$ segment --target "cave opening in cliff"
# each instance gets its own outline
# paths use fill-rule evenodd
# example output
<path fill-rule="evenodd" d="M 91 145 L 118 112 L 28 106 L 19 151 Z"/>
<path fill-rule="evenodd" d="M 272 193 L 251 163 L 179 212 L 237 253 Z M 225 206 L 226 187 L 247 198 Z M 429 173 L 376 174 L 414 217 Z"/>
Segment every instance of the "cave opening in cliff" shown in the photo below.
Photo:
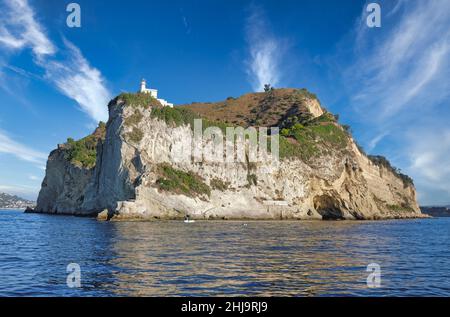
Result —
<path fill-rule="evenodd" d="M 314 207 L 321 216 L 323 220 L 340 220 L 344 219 L 343 214 L 340 207 L 339 201 L 328 195 L 322 195 L 320 196 L 316 196 L 313 201 L 314 203 Z"/>

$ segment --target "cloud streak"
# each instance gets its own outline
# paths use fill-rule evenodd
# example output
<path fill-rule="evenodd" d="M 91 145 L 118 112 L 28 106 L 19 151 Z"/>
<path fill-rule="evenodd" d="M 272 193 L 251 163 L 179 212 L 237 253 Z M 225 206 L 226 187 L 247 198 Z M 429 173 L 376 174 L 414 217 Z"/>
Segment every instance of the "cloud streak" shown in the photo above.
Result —
<path fill-rule="evenodd" d="M 97 121 L 106 121 L 108 117 L 107 109 L 106 107 L 111 95 L 104 85 L 104 80 L 101 74 L 97 69 L 90 66 L 88 62 L 83 56 L 78 48 L 69 41 L 64 40 L 67 54 L 65 62 L 57 61 L 50 61 L 43 65 L 46 71 L 45 77 L 51 82 L 65 95 L 76 101 L 80 105 L 81 109 L 85 112 L 92 118 Z"/>
<path fill-rule="evenodd" d="M 4 3 L 2 13 L 6 16 L 2 19 L 3 23 L 0 26 L 0 42 L 12 49 L 21 49 L 27 47 L 31 48 L 34 54 L 38 57 L 54 54 L 56 52 L 56 48 L 53 43 L 49 40 L 45 34 L 44 28 L 36 21 L 34 12 L 26 0 L 4 0 Z"/>
<path fill-rule="evenodd" d="M 450 202 L 450 161 L 449 157 L 450 153 L 450 129 L 443 127 L 439 130 L 431 129 L 425 127 L 414 133 L 409 133 L 409 148 L 411 159 L 411 165 L 410 169 L 417 177 L 420 185 L 424 190 L 425 199 L 430 203 L 434 202 Z M 417 138 L 417 133 L 421 134 L 422 138 Z M 447 193 L 444 197 L 439 192 Z"/>
<path fill-rule="evenodd" d="M 25 161 L 42 165 L 44 165 L 47 158 L 47 154 L 37 151 L 33 149 L 14 140 L 4 132 L 5 131 L 0 130 L 0 153 L 8 154 L 13 155 L 18 158 Z"/>
<path fill-rule="evenodd" d="M 254 91 L 263 91 L 265 83 L 276 87 L 280 82 L 282 78 L 281 61 L 286 50 L 286 43 L 282 40 L 277 39 L 272 33 L 261 8 L 253 5 L 250 9 L 250 15 L 247 17 L 245 30 L 250 58 L 246 63 L 247 71 L 252 87 Z"/>
<path fill-rule="evenodd" d="M 450 92 L 448 79 L 448 58 L 450 50 L 450 34 L 449 30 L 450 10 L 450 2 L 443 0 L 434 0 L 426 3 L 422 1 L 397 2 L 387 16 L 390 17 L 381 29 L 370 29 L 363 23 L 358 23 L 355 46 L 358 50 L 356 56 L 356 64 L 348 69 L 345 75 L 353 82 L 353 89 L 359 91 L 355 95 L 354 102 L 358 111 L 367 113 L 371 117 L 381 121 L 393 116 L 406 108 L 411 108 L 416 105 L 412 102 L 427 100 L 428 105 L 437 102 L 448 96 Z M 387 11 L 388 5 L 382 3 L 382 9 Z M 365 22 L 365 13 L 360 19 Z M 440 93 L 435 93 L 438 87 Z M 405 7 L 403 11 L 399 9 Z"/>
<path fill-rule="evenodd" d="M 350 52 L 346 52 L 345 59 L 353 61 L 353 65 L 344 70 L 342 81 L 348 90 L 351 106 L 358 119 L 365 123 L 365 131 L 371 131 L 368 144 L 369 152 L 385 143 L 385 154 L 389 157 L 397 157 L 404 170 L 411 174 L 415 180 L 421 197 L 428 203 L 435 201 L 450 201 L 450 155 L 450 132 L 447 122 L 441 118 L 450 118 L 450 2 L 445 0 L 421 1 L 401 1 L 396 2 L 380 1 L 383 19 L 381 28 L 370 29 L 365 25 L 366 14 L 365 9 L 356 23 Z"/>
<path fill-rule="evenodd" d="M 60 51 L 56 46 L 47 36 L 43 27 L 35 18 L 35 13 L 26 0 L 3 0 L 2 11 L 5 15 L 0 22 L 0 45 L 10 51 L 15 52 L 28 48 L 32 50 L 34 58 L 34 62 L 45 70 L 45 79 L 56 86 L 61 93 L 77 102 L 81 109 L 89 115 L 94 121 L 106 121 L 108 116 L 106 106 L 111 95 L 99 70 L 91 66 L 76 46 L 70 42 L 64 39 L 64 47 L 61 53 L 63 60 L 57 58 L 56 53 Z"/>

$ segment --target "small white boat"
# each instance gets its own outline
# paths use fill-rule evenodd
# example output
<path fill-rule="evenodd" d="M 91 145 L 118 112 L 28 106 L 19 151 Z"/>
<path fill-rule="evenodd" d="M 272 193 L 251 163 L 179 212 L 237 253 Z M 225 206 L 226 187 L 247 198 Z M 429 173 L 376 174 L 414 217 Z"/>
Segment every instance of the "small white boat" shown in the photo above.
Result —
<path fill-rule="evenodd" d="M 185 223 L 193 223 L 196 221 L 194 220 L 185 219 L 184 222 Z"/>

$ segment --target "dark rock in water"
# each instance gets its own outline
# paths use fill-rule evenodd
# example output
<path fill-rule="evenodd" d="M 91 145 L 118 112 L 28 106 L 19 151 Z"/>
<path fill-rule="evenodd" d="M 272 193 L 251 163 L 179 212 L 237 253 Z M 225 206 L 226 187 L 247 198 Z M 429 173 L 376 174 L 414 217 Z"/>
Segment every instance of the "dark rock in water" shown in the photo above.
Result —
<path fill-rule="evenodd" d="M 27 213 L 34 213 L 34 209 L 28 206 L 27 206 L 24 212 Z"/>

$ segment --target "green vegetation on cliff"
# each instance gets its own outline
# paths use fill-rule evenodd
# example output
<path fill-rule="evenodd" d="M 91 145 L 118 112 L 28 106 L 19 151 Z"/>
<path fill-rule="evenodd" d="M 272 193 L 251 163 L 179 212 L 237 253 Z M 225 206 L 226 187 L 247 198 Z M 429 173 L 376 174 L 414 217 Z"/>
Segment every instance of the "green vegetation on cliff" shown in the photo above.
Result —
<path fill-rule="evenodd" d="M 133 127 L 131 132 L 127 133 L 126 136 L 128 140 L 134 143 L 139 143 L 142 139 L 144 135 L 141 129 L 137 128 L 138 127 Z"/>
<path fill-rule="evenodd" d="M 371 161 L 373 163 L 378 166 L 381 166 L 389 170 L 397 176 L 402 179 L 403 182 L 405 186 L 413 185 L 414 183 L 412 178 L 407 175 L 403 174 L 400 169 L 397 168 L 392 166 L 391 164 L 385 157 L 377 155 L 377 156 L 373 155 L 369 155 L 368 157 Z"/>
<path fill-rule="evenodd" d="M 168 107 L 156 107 L 152 108 L 151 115 L 152 118 L 156 118 L 165 121 L 169 125 L 177 127 L 183 125 L 189 125 L 193 126 L 194 120 L 200 118 L 196 114 L 189 110 L 188 109 L 175 107 L 174 108 Z"/>
<path fill-rule="evenodd" d="M 223 191 L 227 190 L 230 185 L 230 183 L 229 182 L 225 182 L 218 178 L 212 178 L 210 182 L 211 187 L 218 190 Z"/>
<path fill-rule="evenodd" d="M 144 135 L 142 131 L 138 126 L 138 125 L 142 120 L 143 119 L 143 115 L 141 112 L 139 108 L 135 108 L 133 113 L 124 119 L 124 124 L 127 126 L 132 127 L 131 131 L 125 134 L 126 139 L 134 143 L 137 143 L 141 141 Z"/>
<path fill-rule="evenodd" d="M 140 123 L 141 119 L 142 121 L 143 116 L 139 109 L 135 109 L 134 113 L 126 118 L 125 119 L 124 121 L 125 125 L 130 126 L 135 126 Z"/>
<path fill-rule="evenodd" d="M 347 144 L 349 137 L 345 130 L 338 125 L 334 116 L 327 112 L 318 118 L 314 118 L 310 115 L 303 113 L 293 116 L 288 117 L 283 123 L 284 128 L 281 130 L 280 143 L 280 158 L 291 158 L 295 157 L 307 160 L 322 153 L 331 148 L 339 149 L 343 149 Z M 167 107 L 154 107 L 151 111 L 151 116 L 164 121 L 168 124 L 172 126 L 190 125 L 193 130 L 194 119 L 202 119 L 202 126 L 203 130 L 211 126 L 218 126 L 226 136 L 226 127 L 234 125 L 221 121 L 214 121 L 203 118 L 198 114 L 188 108 L 182 107 L 177 107 L 173 108 Z M 301 91 L 302 96 L 307 93 Z"/>
<path fill-rule="evenodd" d="M 135 107 L 140 106 L 147 108 L 153 106 L 160 106 L 161 108 L 161 105 L 157 99 L 146 93 L 123 93 L 117 97 L 120 99 L 124 101 L 127 105 Z"/>
<path fill-rule="evenodd" d="M 198 114 L 186 108 L 180 107 L 173 107 L 175 108 L 167 107 L 152 107 L 151 118 L 157 118 L 164 121 L 169 125 L 177 127 L 184 125 L 190 125 L 191 129 L 194 129 L 194 119 L 202 119 L 202 130 L 204 131 L 206 128 L 214 126 L 215 127 L 219 127 L 225 135 L 226 131 L 226 127 L 231 125 L 225 123 L 220 121 L 214 121 L 203 118 Z"/>
<path fill-rule="evenodd" d="M 316 95 L 316 94 L 310 92 L 305 88 L 300 88 L 302 89 L 298 89 L 296 93 L 300 96 L 304 98 L 310 99 L 314 99 L 319 101 L 319 100 Z"/>
<path fill-rule="evenodd" d="M 349 134 L 336 122 L 336 118 L 330 113 L 327 112 L 316 118 L 311 118 L 304 115 L 296 116 L 292 116 L 286 119 L 283 123 L 284 128 L 280 132 L 280 158 L 292 158 L 296 157 L 307 161 L 312 158 L 318 156 L 327 152 L 331 149 L 342 150 L 347 146 L 349 139 Z"/>
<path fill-rule="evenodd" d="M 151 117 L 159 119 L 174 127 L 188 125 L 193 129 L 195 119 L 201 119 L 203 131 L 207 128 L 212 126 L 219 127 L 226 136 L 226 127 L 273 126 L 278 126 L 280 130 L 279 150 L 280 158 L 296 158 L 308 161 L 317 157 L 346 149 L 351 137 L 350 126 L 338 124 L 338 116 L 326 111 L 323 115 L 314 118 L 305 105 L 308 100 L 318 100 L 317 96 L 305 89 L 276 89 L 270 88 L 266 92 L 248 94 L 238 98 L 230 97 L 223 102 L 209 103 L 193 103 L 189 105 L 177 107 L 162 107 L 159 102 L 148 94 L 132 93 L 122 94 L 118 97 L 124 100 L 126 104 L 133 106 L 151 107 Z M 143 117 L 139 110 L 124 121 L 128 125 L 134 126 L 128 137 L 132 142 L 139 142 L 143 137 L 142 133 L 137 126 Z M 373 163 L 387 168 L 403 180 L 405 186 L 413 183 L 412 179 L 395 168 L 382 156 L 368 156 Z"/>
<path fill-rule="evenodd" d="M 186 172 L 176 169 L 172 167 L 168 164 L 159 164 L 157 167 L 157 172 L 159 176 L 156 182 L 159 189 L 166 191 L 172 192 L 178 194 L 184 194 L 191 197 L 195 197 L 203 195 L 210 195 L 211 190 L 209 186 L 203 182 L 202 178 L 196 174 L 191 172 Z"/>
<path fill-rule="evenodd" d="M 68 138 L 65 147 L 65 151 L 66 159 L 75 165 L 80 167 L 87 168 L 92 168 L 95 166 L 97 153 L 97 145 L 99 140 L 105 138 L 106 132 L 106 123 L 100 122 L 98 127 L 93 134 L 81 139 L 76 141 L 72 138 Z"/>

